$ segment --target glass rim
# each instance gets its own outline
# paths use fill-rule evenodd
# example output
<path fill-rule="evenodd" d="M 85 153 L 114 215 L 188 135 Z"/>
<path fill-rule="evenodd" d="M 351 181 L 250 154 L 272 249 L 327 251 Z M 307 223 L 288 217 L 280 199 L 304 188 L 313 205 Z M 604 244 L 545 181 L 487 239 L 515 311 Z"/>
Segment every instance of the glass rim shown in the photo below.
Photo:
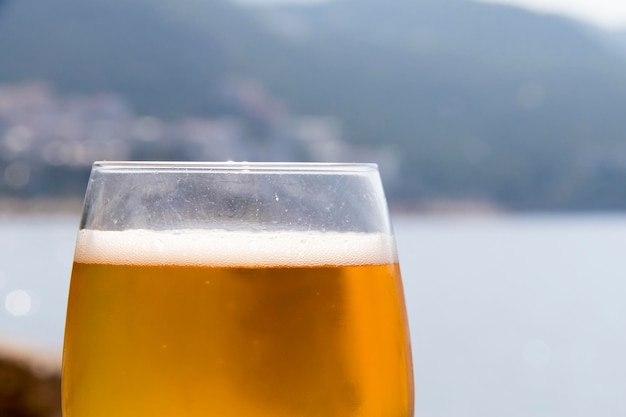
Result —
<path fill-rule="evenodd" d="M 150 172 L 187 171 L 210 172 L 323 172 L 379 172 L 377 163 L 343 162 L 248 162 L 244 161 L 238 162 L 233 161 L 213 162 L 181 161 L 95 161 L 92 165 L 92 170 L 121 172 Z"/>

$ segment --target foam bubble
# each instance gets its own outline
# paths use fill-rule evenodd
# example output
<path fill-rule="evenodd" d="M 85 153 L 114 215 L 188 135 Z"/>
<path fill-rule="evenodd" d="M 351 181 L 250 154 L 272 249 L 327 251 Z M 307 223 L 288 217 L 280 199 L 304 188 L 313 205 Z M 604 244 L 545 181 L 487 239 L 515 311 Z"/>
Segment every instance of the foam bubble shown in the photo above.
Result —
<path fill-rule="evenodd" d="M 254 266 L 299 266 L 356 265 L 393 263 L 397 261 L 394 239 L 391 235 L 379 233 L 301 232 L 253 232 L 214 230 L 155 231 L 147 230 L 101 231 L 83 229 L 79 232 L 75 256 L 75 262 L 138 265 L 180 265 L 235 266 L 243 267 Z"/>

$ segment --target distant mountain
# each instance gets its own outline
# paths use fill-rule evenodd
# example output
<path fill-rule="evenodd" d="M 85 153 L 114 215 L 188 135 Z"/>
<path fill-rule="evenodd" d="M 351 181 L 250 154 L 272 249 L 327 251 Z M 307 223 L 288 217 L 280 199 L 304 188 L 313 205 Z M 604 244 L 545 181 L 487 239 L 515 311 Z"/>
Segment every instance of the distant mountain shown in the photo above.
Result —
<path fill-rule="evenodd" d="M 106 90 L 119 91 L 129 96 L 140 111 L 162 115 L 177 115 L 185 113 L 212 113 L 220 103 L 216 98 L 217 81 L 245 66 L 250 56 L 248 39 L 260 40 L 264 38 L 264 31 L 256 27 L 246 12 L 224 0 L 191 0 L 183 2 L 173 2 L 165 0 L 54 0 L 11 0 L 0 17 L 0 81 L 11 81 L 33 78 L 50 80 L 65 90 L 90 92 Z"/>
<path fill-rule="evenodd" d="M 286 28 L 297 28 L 302 55 L 292 61 L 293 68 L 277 76 L 290 82 L 274 82 L 282 96 L 298 97 L 298 109 L 304 112 L 328 112 L 339 115 L 345 122 L 353 139 L 369 142 L 386 141 L 395 144 L 406 157 L 404 195 L 485 197 L 520 206 L 610 205 L 615 196 L 596 194 L 594 169 L 604 170 L 603 179 L 623 186 L 624 176 L 619 168 L 599 163 L 617 149 L 624 151 L 624 119 L 621 115 L 626 105 L 626 65 L 621 58 L 608 52 L 587 36 L 578 23 L 556 17 L 542 16 L 508 7 L 449 0 L 418 1 L 408 0 L 343 0 L 316 7 L 290 7 L 269 11 L 268 21 L 281 21 Z"/>
<path fill-rule="evenodd" d="M 393 197 L 407 199 L 487 199 L 514 208 L 626 208 L 626 117 L 626 60 L 588 33 L 588 28 L 567 19 L 533 14 L 516 8 L 458 0 L 339 0 L 315 6 L 241 7 L 223 0 L 188 0 L 182 3 L 165 0 L 13 0 L 0 10 L 0 83 L 29 78 L 48 79 L 67 91 L 117 90 L 128 96 L 140 113 L 171 117 L 187 114 L 214 115 L 230 111 L 219 91 L 224 80 L 234 77 L 258 78 L 295 113 L 336 116 L 342 121 L 346 139 L 353 143 L 386 146 L 398 155 L 400 180 L 389 190 Z"/>
<path fill-rule="evenodd" d="M 593 38 L 610 51 L 626 58 L 626 30 L 614 31 L 608 31 L 593 27 L 587 28 L 587 34 Z"/>

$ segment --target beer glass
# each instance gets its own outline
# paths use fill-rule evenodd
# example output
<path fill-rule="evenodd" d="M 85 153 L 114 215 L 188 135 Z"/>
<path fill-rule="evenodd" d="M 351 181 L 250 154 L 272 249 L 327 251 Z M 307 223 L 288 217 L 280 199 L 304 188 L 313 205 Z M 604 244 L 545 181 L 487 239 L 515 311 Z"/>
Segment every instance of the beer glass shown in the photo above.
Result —
<path fill-rule="evenodd" d="M 256 417 L 341 416 L 412 417 L 413 401 L 411 353 L 400 272 L 385 198 L 376 164 L 312 164 L 99 162 L 93 164 L 78 235 L 69 296 L 63 359 L 63 417 L 251 416 Z"/>

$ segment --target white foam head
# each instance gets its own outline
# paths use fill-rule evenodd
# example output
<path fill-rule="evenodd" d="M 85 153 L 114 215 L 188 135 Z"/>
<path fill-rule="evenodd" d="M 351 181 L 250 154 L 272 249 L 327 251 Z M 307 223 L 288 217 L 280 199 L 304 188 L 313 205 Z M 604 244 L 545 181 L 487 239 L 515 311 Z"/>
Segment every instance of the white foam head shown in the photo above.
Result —
<path fill-rule="evenodd" d="M 131 265 L 191 265 L 245 267 L 260 266 L 314 266 L 335 265 L 339 266 L 393 263 L 397 262 L 397 258 L 394 239 L 391 235 L 379 233 L 301 232 L 236 232 L 220 230 L 191 230 L 169 231 L 133 230 L 119 231 L 100 231 L 83 229 L 79 231 L 74 261 L 82 263 L 124 264 Z"/>

